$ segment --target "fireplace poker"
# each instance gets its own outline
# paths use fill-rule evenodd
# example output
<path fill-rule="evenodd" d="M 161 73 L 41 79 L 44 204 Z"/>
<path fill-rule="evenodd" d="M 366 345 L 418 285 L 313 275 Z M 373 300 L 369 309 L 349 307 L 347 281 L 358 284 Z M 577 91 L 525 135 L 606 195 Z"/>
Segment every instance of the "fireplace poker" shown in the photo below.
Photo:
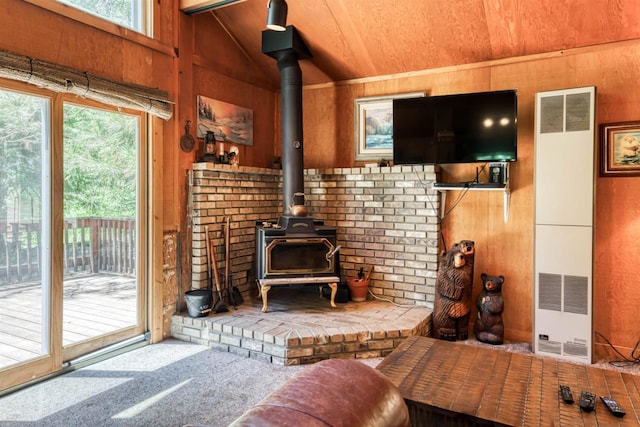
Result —
<path fill-rule="evenodd" d="M 230 217 L 226 217 L 225 232 L 225 282 L 226 290 L 229 300 L 229 301 L 237 311 L 237 304 L 231 285 L 231 278 L 232 276 L 230 270 Z"/>
<path fill-rule="evenodd" d="M 211 263 L 213 267 L 214 276 L 215 284 L 217 292 L 218 297 L 213 309 L 215 313 L 227 312 L 228 308 L 223 300 L 220 285 L 219 279 L 219 275 L 217 263 L 215 255 L 215 247 L 210 247 L 210 242 L 208 236 L 208 226 L 205 226 L 206 236 L 207 234 L 207 239 L 206 243 L 208 248 L 211 255 Z"/>
<path fill-rule="evenodd" d="M 207 286 L 208 291 L 213 295 L 213 279 L 211 271 L 211 258 L 209 242 L 209 233 L 208 226 L 205 225 L 205 243 L 206 249 L 207 271 L 207 277 L 208 281 Z"/>
<path fill-rule="evenodd" d="M 371 273 L 373 269 L 373 266 L 370 266 L 364 278 L 364 280 L 369 280 Z"/>
<path fill-rule="evenodd" d="M 364 272 L 364 267 L 361 267 L 358 272 L 356 281 L 365 281 L 369 280 L 371 272 L 372 272 L 373 266 L 370 266 L 368 269 L 366 275 Z"/>

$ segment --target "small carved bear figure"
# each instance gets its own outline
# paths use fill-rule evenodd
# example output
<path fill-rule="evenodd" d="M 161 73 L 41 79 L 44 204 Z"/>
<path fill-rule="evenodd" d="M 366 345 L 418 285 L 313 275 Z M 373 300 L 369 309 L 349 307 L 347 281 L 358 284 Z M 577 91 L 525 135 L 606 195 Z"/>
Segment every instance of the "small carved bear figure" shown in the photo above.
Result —
<path fill-rule="evenodd" d="M 470 288 L 471 280 L 471 269 L 467 262 L 465 254 L 460 247 L 454 245 L 449 251 L 442 254 L 436 280 L 434 307 L 432 319 L 432 337 L 452 341 L 459 339 L 467 339 L 468 333 L 469 316 L 471 309 L 471 292 Z"/>
<path fill-rule="evenodd" d="M 504 276 L 492 276 L 482 273 L 481 278 L 483 284 L 483 288 L 477 300 L 478 318 L 475 323 L 474 328 L 474 333 L 477 340 L 485 343 L 497 345 L 503 343 L 504 335 L 504 326 L 502 317 L 502 313 L 504 309 L 504 302 L 502 294 L 502 286 L 504 282 Z"/>

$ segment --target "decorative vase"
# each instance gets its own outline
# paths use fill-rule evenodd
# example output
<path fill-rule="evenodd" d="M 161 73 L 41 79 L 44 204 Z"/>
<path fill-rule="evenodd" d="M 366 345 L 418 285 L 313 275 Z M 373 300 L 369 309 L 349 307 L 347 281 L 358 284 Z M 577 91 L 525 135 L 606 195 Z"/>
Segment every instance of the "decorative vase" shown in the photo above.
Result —
<path fill-rule="evenodd" d="M 348 285 L 351 300 L 355 302 L 359 302 L 366 301 L 368 292 L 368 288 L 370 283 L 370 279 L 366 278 L 361 279 L 357 277 L 347 277 L 347 287 Z"/>

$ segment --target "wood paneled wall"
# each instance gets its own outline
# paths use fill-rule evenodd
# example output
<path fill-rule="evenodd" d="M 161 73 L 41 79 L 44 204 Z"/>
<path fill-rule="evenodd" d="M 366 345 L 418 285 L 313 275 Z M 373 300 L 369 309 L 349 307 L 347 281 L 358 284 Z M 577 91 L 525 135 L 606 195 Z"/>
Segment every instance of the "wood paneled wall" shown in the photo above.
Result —
<path fill-rule="evenodd" d="M 518 161 L 511 166 L 511 199 L 509 220 L 504 224 L 501 192 L 469 192 L 442 222 L 443 238 L 448 245 L 465 238 L 476 241 L 475 294 L 480 290 L 480 273 L 504 274 L 506 279 L 504 289 L 506 339 L 532 341 L 533 309 L 533 183 L 534 101 L 536 92 L 557 89 L 595 85 L 597 89 L 597 124 L 640 119 L 640 114 L 634 94 L 640 92 L 640 82 L 637 71 L 640 67 L 640 41 L 635 40 L 591 48 L 469 66 L 418 73 L 405 77 L 386 80 L 356 81 L 344 84 L 305 87 L 304 96 L 305 167 L 315 168 L 334 167 L 351 167 L 354 163 L 354 131 L 353 104 L 354 98 L 417 91 L 435 95 L 516 88 L 518 93 Z M 629 257 L 640 249 L 640 201 L 639 192 L 640 178 L 597 178 L 596 182 L 594 292 L 594 330 L 607 338 L 625 354 L 629 354 L 640 337 L 640 324 L 637 320 L 637 310 L 640 305 L 640 266 Z M 455 182 L 473 179 L 479 164 L 466 165 L 443 165 L 442 180 Z M 596 334 L 596 358 L 612 354 L 603 340 Z M 571 173 L 571 159 L 567 159 L 567 173 Z M 447 208 L 453 203 L 454 197 L 447 198 Z"/>
<path fill-rule="evenodd" d="M 516 88 L 519 94 L 519 159 L 511 168 L 512 197 L 509 221 L 503 222 L 501 193 L 469 193 L 443 222 L 443 237 L 448 245 L 462 239 L 476 240 L 476 289 L 481 272 L 505 275 L 506 335 L 507 339 L 530 340 L 532 332 L 533 232 L 533 126 L 534 94 L 539 91 L 590 85 L 598 87 L 598 123 L 640 120 L 635 94 L 640 92 L 640 39 L 570 51 L 413 73 L 393 78 L 381 78 L 305 87 L 303 94 L 305 168 L 329 168 L 358 166 L 354 159 L 354 99 L 361 97 L 418 91 L 433 95 Z M 154 152 L 154 192 L 163 203 L 153 214 L 164 230 L 188 236 L 186 188 L 186 172 L 197 157 L 197 152 L 183 153 L 178 146 L 186 119 L 195 123 L 195 96 L 204 95 L 254 109 L 254 146 L 240 148 L 240 163 L 247 166 L 268 167 L 280 151 L 278 94 L 267 89 L 262 73 L 235 42 L 219 28 L 211 14 L 187 16 L 179 12 L 176 5 L 162 7 L 156 16 L 154 40 L 131 37 L 84 25 L 37 6 L 46 0 L 5 0 L 0 20 L 0 48 L 117 79 L 167 90 L 176 101 L 174 118 L 167 122 L 154 121 L 153 144 L 161 144 Z M 640 326 L 636 314 L 640 303 L 639 268 L 633 257 L 640 250 L 639 196 L 640 178 L 597 178 L 596 183 L 596 216 L 594 286 L 594 328 L 622 350 L 630 351 L 640 337 Z M 475 176 L 475 165 L 443 166 L 441 178 L 445 181 L 467 180 Z M 188 276 L 190 265 L 183 260 L 183 287 L 189 287 Z M 596 355 L 608 354 L 607 346 L 597 337 Z M 190 253 L 188 240 L 184 240 L 182 254 Z M 571 159 L 567 159 L 567 174 L 571 169 Z"/>

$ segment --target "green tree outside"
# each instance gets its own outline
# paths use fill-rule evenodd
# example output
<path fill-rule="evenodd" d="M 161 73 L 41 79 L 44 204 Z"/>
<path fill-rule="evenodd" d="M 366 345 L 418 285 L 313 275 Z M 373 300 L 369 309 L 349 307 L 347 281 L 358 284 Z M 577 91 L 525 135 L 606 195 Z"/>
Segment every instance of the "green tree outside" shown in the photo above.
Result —
<path fill-rule="evenodd" d="M 136 210 L 137 147 L 138 117 L 108 111 L 66 104 L 64 110 L 64 217 L 104 217 L 135 218 Z M 46 99 L 10 91 L 0 90 L 0 180 L 0 221 L 29 221 L 41 219 L 41 198 L 47 196 L 42 191 L 42 180 L 43 144 L 49 144 L 49 131 L 46 125 L 49 121 L 49 104 Z"/>
<path fill-rule="evenodd" d="M 136 117 L 105 111 L 72 105 L 64 105 L 64 195 L 65 217 L 106 217 L 135 218 L 136 208 L 137 145 L 138 121 Z"/>

